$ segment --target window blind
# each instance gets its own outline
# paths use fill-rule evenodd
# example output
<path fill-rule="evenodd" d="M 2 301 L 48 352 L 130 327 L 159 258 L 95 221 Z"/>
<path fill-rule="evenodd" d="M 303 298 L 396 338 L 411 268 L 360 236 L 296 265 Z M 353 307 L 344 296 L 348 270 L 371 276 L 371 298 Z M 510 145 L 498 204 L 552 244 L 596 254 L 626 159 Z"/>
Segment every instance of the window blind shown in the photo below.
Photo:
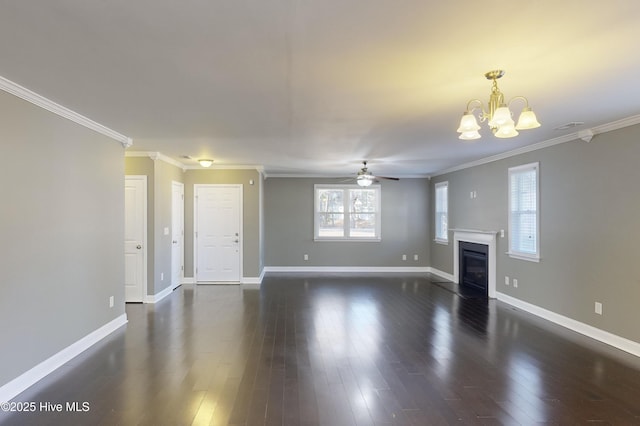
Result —
<path fill-rule="evenodd" d="M 448 241 L 448 182 L 440 182 L 435 185 L 435 240 Z"/>
<path fill-rule="evenodd" d="M 509 169 L 509 223 L 510 245 L 509 250 L 511 254 L 518 254 L 526 256 L 536 257 L 539 255 L 538 208 L 538 163 L 535 163 Z"/>

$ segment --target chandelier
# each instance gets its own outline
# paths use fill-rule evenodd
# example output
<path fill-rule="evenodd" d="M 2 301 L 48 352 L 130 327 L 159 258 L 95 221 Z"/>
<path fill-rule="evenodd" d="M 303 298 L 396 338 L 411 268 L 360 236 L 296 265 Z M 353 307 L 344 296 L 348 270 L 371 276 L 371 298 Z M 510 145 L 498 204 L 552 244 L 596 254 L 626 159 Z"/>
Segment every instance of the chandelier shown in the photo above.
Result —
<path fill-rule="evenodd" d="M 488 104 L 488 110 L 485 110 L 483 103 L 477 99 L 473 99 L 469 101 L 460 123 L 458 130 L 460 134 L 459 138 L 463 140 L 473 140 L 481 137 L 478 131 L 480 127 L 473 112 L 477 109 L 481 110 L 479 117 L 481 122 L 488 121 L 488 125 L 496 137 L 501 138 L 510 138 L 519 135 L 518 130 L 523 130 L 536 128 L 541 126 L 529 105 L 528 100 L 522 96 L 517 96 L 505 103 L 504 96 L 500 91 L 497 84 L 497 79 L 501 78 L 505 72 L 502 70 L 494 70 L 485 73 L 485 77 L 493 82 Z M 514 101 L 518 99 L 525 101 L 525 106 L 519 116 L 517 124 L 515 124 L 509 106 Z"/>

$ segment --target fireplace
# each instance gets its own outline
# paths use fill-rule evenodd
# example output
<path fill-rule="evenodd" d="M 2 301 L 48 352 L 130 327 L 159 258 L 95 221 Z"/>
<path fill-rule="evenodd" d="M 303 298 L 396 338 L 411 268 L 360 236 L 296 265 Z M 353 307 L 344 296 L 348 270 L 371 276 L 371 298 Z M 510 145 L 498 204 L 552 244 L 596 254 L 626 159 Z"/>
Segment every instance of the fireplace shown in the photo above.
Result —
<path fill-rule="evenodd" d="M 460 264 L 459 268 L 460 274 L 459 284 L 469 289 L 481 292 L 483 295 L 488 296 L 488 245 L 475 243 L 464 241 L 459 241 L 459 260 Z"/>
<path fill-rule="evenodd" d="M 484 256 L 485 254 L 486 273 L 485 271 L 486 280 L 484 286 L 486 290 L 486 295 L 490 298 L 496 298 L 497 294 L 496 287 L 496 237 L 499 231 L 485 230 L 457 229 L 452 229 L 454 233 L 453 267 L 454 271 L 453 277 L 453 281 L 463 287 L 463 275 L 461 267 L 460 254 L 460 246 L 466 243 L 474 243 L 485 247 Z M 477 256 L 470 259 L 473 264 L 474 273 L 476 273 L 477 264 L 479 260 Z"/>

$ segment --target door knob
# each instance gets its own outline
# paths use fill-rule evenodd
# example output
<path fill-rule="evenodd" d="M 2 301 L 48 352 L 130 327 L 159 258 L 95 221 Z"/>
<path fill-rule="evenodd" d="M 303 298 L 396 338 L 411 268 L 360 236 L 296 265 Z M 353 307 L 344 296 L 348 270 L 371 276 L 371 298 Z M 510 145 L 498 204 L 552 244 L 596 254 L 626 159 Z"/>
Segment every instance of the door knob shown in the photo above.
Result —
<path fill-rule="evenodd" d="M 136 249 L 140 249 L 143 247 L 141 245 L 137 245 L 136 248 Z"/>
<path fill-rule="evenodd" d="M 177 244 L 177 241 L 175 240 L 172 241 L 173 244 Z"/>

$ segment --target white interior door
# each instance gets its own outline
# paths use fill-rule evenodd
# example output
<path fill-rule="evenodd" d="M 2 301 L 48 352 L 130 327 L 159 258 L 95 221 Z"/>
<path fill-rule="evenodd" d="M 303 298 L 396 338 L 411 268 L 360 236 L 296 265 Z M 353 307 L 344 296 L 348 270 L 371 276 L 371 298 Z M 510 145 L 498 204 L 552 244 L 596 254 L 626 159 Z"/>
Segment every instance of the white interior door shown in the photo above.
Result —
<path fill-rule="evenodd" d="M 182 283 L 184 268 L 184 192 L 184 184 L 177 182 L 172 182 L 172 287 L 176 288 Z"/>
<path fill-rule="evenodd" d="M 125 253 L 125 302 L 143 302 L 146 291 L 146 210 L 147 176 L 125 176 Z"/>
<path fill-rule="evenodd" d="M 232 282 L 236 283 L 240 282 L 241 249 L 242 185 L 195 185 L 196 239 L 196 266 L 196 282 Z"/>

